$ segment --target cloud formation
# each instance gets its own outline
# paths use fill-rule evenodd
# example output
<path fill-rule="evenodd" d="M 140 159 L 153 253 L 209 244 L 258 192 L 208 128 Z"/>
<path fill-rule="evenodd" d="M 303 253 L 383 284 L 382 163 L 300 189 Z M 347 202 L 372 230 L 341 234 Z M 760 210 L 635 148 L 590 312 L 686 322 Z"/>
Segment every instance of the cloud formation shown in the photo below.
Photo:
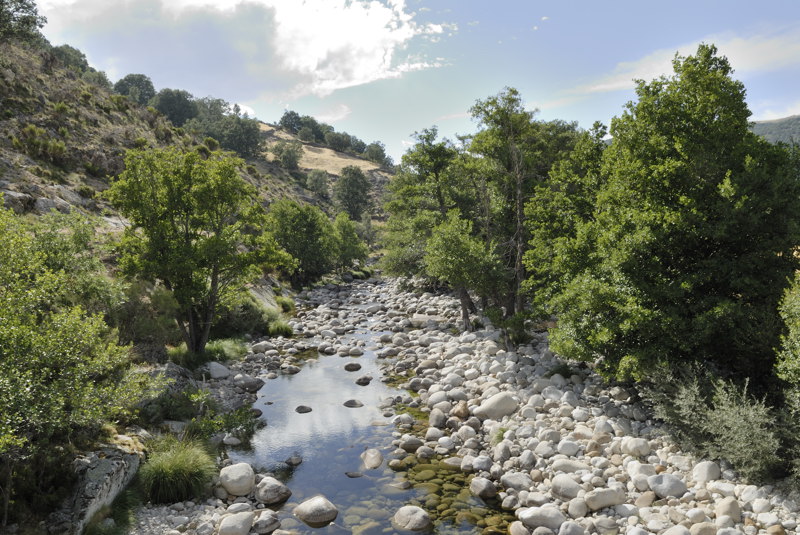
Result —
<path fill-rule="evenodd" d="M 576 93 L 598 93 L 634 89 L 636 79 L 649 80 L 672 73 L 672 61 L 677 53 L 681 56 L 686 56 L 694 53 L 701 42 L 716 44 L 720 54 L 726 56 L 734 69 L 740 76 L 754 73 L 775 71 L 789 67 L 800 67 L 800 28 L 791 27 L 760 34 L 743 37 L 728 34 L 712 35 L 700 40 L 679 46 L 674 49 L 659 49 L 635 61 L 618 63 L 611 73 L 598 79 L 591 83 L 575 89 Z"/>
<path fill-rule="evenodd" d="M 131 72 L 142 72 L 156 79 L 160 73 L 179 72 L 175 80 L 205 77 L 212 71 L 219 84 L 212 80 L 210 90 L 222 93 L 217 86 L 240 86 L 234 98 L 246 100 L 265 95 L 285 99 L 310 95 L 325 96 L 337 90 L 389 78 L 398 78 L 406 73 L 442 66 L 441 62 L 413 54 L 409 49 L 416 41 L 436 39 L 455 31 L 455 27 L 442 24 L 420 24 L 402 0 L 176 0 L 40 0 L 40 11 L 51 19 L 44 33 L 57 42 L 69 42 L 85 50 L 91 62 L 92 49 L 104 51 L 109 55 L 99 67 L 107 70 L 113 79 Z"/>

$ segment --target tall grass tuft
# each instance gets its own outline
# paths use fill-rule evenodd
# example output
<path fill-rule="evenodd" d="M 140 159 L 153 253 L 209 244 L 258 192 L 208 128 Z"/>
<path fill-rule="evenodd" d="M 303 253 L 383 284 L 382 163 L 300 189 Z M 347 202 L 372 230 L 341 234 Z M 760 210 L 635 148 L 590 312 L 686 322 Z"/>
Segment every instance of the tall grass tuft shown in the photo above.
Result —
<path fill-rule="evenodd" d="M 287 338 L 293 336 L 293 330 L 291 326 L 286 322 L 282 320 L 279 320 L 269 324 L 269 336 L 274 337 L 283 336 Z"/>
<path fill-rule="evenodd" d="M 205 493 L 210 482 L 216 472 L 216 466 L 211 456 L 199 443 L 191 441 L 180 441 L 171 437 L 154 442 L 150 458 L 140 471 L 139 476 L 143 492 L 152 503 L 173 503 L 199 497 Z"/>

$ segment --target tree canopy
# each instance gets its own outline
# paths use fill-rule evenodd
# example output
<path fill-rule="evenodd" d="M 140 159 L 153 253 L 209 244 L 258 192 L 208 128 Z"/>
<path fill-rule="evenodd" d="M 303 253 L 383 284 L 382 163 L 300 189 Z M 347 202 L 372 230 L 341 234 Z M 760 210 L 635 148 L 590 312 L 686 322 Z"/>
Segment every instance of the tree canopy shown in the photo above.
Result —
<path fill-rule="evenodd" d="M 38 14 L 35 1 L 31 0 L 4 0 L 0 5 L 0 43 L 12 40 L 19 40 L 26 41 L 36 38 L 39 34 L 39 28 L 43 27 L 46 22 L 46 18 Z"/>
<path fill-rule="evenodd" d="M 341 171 L 341 175 L 334 185 L 333 192 L 334 200 L 341 210 L 347 213 L 352 220 L 360 220 L 363 213 L 369 209 L 370 205 L 370 200 L 369 193 L 371 189 L 371 184 L 360 168 L 356 166 L 346 166 Z"/>
<path fill-rule="evenodd" d="M 114 84 L 114 91 L 120 94 L 128 96 L 135 102 L 141 105 L 147 105 L 156 94 L 153 84 L 150 78 L 143 74 L 128 74 Z"/>
<path fill-rule="evenodd" d="M 174 149 L 144 151 L 132 150 L 126 155 L 125 170 L 107 193 L 115 207 L 132 222 L 123 239 L 121 265 L 127 273 L 152 281 L 161 281 L 173 294 L 179 306 L 176 319 L 190 351 L 200 354 L 204 349 L 218 304 L 263 270 L 289 264 L 290 260 L 270 234 L 263 232 L 265 225 L 264 213 L 252 187 L 242 179 L 237 170 L 244 162 L 215 151 L 207 159 L 196 153 L 182 153 Z"/>
<path fill-rule="evenodd" d="M 182 90 L 165 88 L 159 91 L 151 101 L 151 105 L 166 116 L 174 125 L 179 127 L 184 125 L 188 120 L 198 116 L 198 109 L 193 97 L 189 92 Z"/>

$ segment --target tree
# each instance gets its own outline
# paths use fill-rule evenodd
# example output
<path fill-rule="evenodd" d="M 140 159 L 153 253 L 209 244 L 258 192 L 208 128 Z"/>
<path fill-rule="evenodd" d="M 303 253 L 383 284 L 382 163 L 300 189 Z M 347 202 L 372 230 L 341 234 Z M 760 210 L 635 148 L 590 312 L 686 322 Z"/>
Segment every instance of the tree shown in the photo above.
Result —
<path fill-rule="evenodd" d="M 296 141 L 290 141 L 280 140 L 272 146 L 270 150 L 275 156 L 280 165 L 286 169 L 293 170 L 298 169 L 300 160 L 304 151 L 301 143 Z"/>
<path fill-rule="evenodd" d="M 98 86 L 108 90 L 112 90 L 112 85 L 105 72 L 96 70 L 90 67 L 85 71 L 84 71 L 81 77 L 84 81 Z"/>
<path fill-rule="evenodd" d="M 346 151 L 349 147 L 350 143 L 350 136 L 346 134 L 330 131 L 325 134 L 324 138 L 327 145 L 332 149 L 336 151 L 342 152 Z"/>
<path fill-rule="evenodd" d="M 175 126 L 181 127 L 190 119 L 194 118 L 198 113 L 198 109 L 193 97 L 188 91 L 165 88 L 158 92 L 151 102 L 151 105 L 166 116 Z"/>
<path fill-rule="evenodd" d="M 340 212 L 336 217 L 333 224 L 333 232 L 336 244 L 336 268 L 340 270 L 346 269 L 352 266 L 357 261 L 362 261 L 366 259 L 368 255 L 368 248 L 358 235 L 356 225 L 345 212 Z"/>
<path fill-rule="evenodd" d="M 642 377 L 662 366 L 682 366 L 698 360 L 763 389 L 769 379 L 781 328 L 777 306 L 786 283 L 797 268 L 798 219 L 800 203 L 797 166 L 785 148 L 770 145 L 749 131 L 744 85 L 731 78 L 731 67 L 712 45 L 701 45 L 694 56 L 674 58 L 674 75 L 637 84 L 638 101 L 629 103 L 622 116 L 611 121 L 612 144 L 602 154 L 601 183 L 591 217 L 578 227 L 564 254 L 564 285 L 553 298 L 560 325 L 552 334 L 553 347 L 566 357 L 600 361 L 600 371 L 619 377 Z"/>
<path fill-rule="evenodd" d="M 333 192 L 334 198 L 338 206 L 349 215 L 352 220 L 360 220 L 363 213 L 369 209 L 370 203 L 369 193 L 371 189 L 371 184 L 359 167 L 355 166 L 346 166 L 341 171 L 341 175 L 334 185 Z"/>
<path fill-rule="evenodd" d="M 289 132 L 296 135 L 302 126 L 299 114 L 296 112 L 290 110 L 286 110 L 279 121 L 279 126 Z"/>
<path fill-rule="evenodd" d="M 0 499 L 2 504 L 0 526 L 5 526 L 17 476 L 34 468 L 44 474 L 58 472 L 57 466 L 69 462 L 67 444 L 84 443 L 88 437 L 95 437 L 105 421 L 129 417 L 150 386 L 143 375 L 131 373 L 128 349 L 115 345 L 101 316 L 87 314 L 82 307 L 71 302 L 71 285 L 76 274 L 71 272 L 73 261 L 64 257 L 61 269 L 53 269 L 47 264 L 62 262 L 46 255 L 52 251 L 51 244 L 43 243 L 24 222 L 9 210 L 0 209 L 0 240 L 4 245 L 0 250 Z M 48 492 L 38 489 L 36 498 L 52 506 L 47 499 Z M 46 485 L 54 483 L 45 475 Z"/>
<path fill-rule="evenodd" d="M 307 188 L 326 200 L 330 195 L 330 190 L 329 186 L 330 180 L 327 172 L 319 169 L 315 169 L 309 172 L 307 180 Z"/>
<path fill-rule="evenodd" d="M 128 96 L 134 101 L 143 106 L 147 104 L 156 94 L 153 84 L 150 78 L 143 74 L 128 74 L 114 84 L 114 91 L 120 94 Z"/>
<path fill-rule="evenodd" d="M 197 115 L 184 123 L 184 128 L 204 136 L 212 137 L 219 142 L 222 148 L 236 152 L 243 157 L 256 157 L 261 153 L 263 146 L 263 136 L 261 132 L 259 122 L 239 113 L 238 106 L 231 106 L 226 100 L 210 97 L 205 97 L 193 101 L 197 107 Z"/>
<path fill-rule="evenodd" d="M 254 189 L 236 171 L 244 164 L 241 160 L 215 152 L 206 159 L 197 153 L 182 153 L 174 149 L 127 152 L 125 162 L 126 168 L 109 190 L 109 199 L 131 223 L 123 238 L 121 265 L 125 272 L 153 282 L 160 281 L 172 292 L 179 306 L 176 319 L 189 350 L 194 353 L 202 353 L 207 343 L 212 321 L 219 303 L 233 295 L 242 285 L 269 268 L 284 265 L 289 261 L 271 235 L 260 230 L 265 228 L 264 214 Z"/>
<path fill-rule="evenodd" d="M 65 44 L 59 46 L 53 47 L 51 51 L 55 57 L 59 59 L 63 65 L 79 74 L 86 72 L 90 68 L 87 60 L 84 54 L 79 50 L 69 45 Z"/>
<path fill-rule="evenodd" d="M 472 223 L 461 218 L 457 210 L 449 212 L 446 219 L 434 228 L 431 237 L 426 243 L 424 260 L 427 274 L 452 286 L 460 298 L 463 328 L 466 332 L 473 329 L 469 318 L 469 312 L 473 305 L 467 290 L 471 288 L 483 290 L 492 285 L 498 266 L 498 260 L 491 252 L 492 247 L 485 244 L 479 239 L 472 235 Z"/>
<path fill-rule="evenodd" d="M 32 0 L 4 0 L 0 5 L 0 43 L 7 42 L 15 39 L 23 41 L 27 41 L 35 39 L 39 34 L 39 28 L 43 27 L 46 22 L 46 18 L 38 14 L 35 2 Z"/>
<path fill-rule="evenodd" d="M 336 261 L 336 241 L 331 223 L 319 208 L 309 205 L 303 205 L 288 199 L 281 199 L 271 205 L 268 216 L 269 225 L 279 245 L 297 261 L 295 270 L 286 270 L 293 284 L 301 286 L 319 278 L 334 269 Z"/>
<path fill-rule="evenodd" d="M 378 141 L 375 141 L 366 146 L 363 152 L 363 157 L 371 161 L 380 165 L 385 165 L 387 162 L 387 157 L 385 151 L 385 147 L 383 143 Z"/>

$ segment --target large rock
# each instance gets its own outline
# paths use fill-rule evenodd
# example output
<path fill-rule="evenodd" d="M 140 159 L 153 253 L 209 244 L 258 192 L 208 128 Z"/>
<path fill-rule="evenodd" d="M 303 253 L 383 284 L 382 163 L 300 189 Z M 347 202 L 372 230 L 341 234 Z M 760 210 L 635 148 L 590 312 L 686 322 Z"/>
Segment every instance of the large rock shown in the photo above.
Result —
<path fill-rule="evenodd" d="M 235 375 L 233 380 L 235 385 L 250 393 L 256 393 L 264 384 L 263 380 L 243 373 L 239 373 Z"/>
<path fill-rule="evenodd" d="M 704 483 L 719 479 L 721 475 L 721 471 L 719 466 L 716 462 L 710 461 L 703 461 L 694 466 L 692 477 L 697 483 Z"/>
<path fill-rule="evenodd" d="M 729 516 L 733 521 L 737 523 L 741 522 L 741 506 L 734 496 L 730 496 L 724 498 L 718 502 L 715 508 L 715 517 Z"/>
<path fill-rule="evenodd" d="M 270 505 L 284 502 L 291 496 L 292 492 L 286 485 L 274 478 L 267 476 L 260 481 L 256 487 L 255 497 L 258 502 Z"/>
<path fill-rule="evenodd" d="M 220 363 L 215 361 L 212 361 L 206 364 L 206 368 L 208 372 L 211 379 L 222 379 L 226 378 L 230 376 L 231 372 L 227 367 Z"/>
<path fill-rule="evenodd" d="M 563 500 L 569 500 L 576 497 L 582 488 L 573 478 L 566 474 L 561 473 L 555 476 L 552 480 L 551 487 L 551 491 L 554 496 Z"/>
<path fill-rule="evenodd" d="M 307 524 L 312 527 L 321 527 L 328 524 L 334 520 L 338 514 L 338 510 L 328 499 L 321 495 L 318 495 L 304 501 L 295 507 L 293 511 L 295 516 Z"/>
<path fill-rule="evenodd" d="M 432 524 L 430 517 L 426 511 L 419 507 L 407 505 L 400 508 L 395 514 L 392 520 L 394 527 L 403 530 L 420 531 L 428 529 Z"/>
<path fill-rule="evenodd" d="M 686 485 L 681 479 L 674 475 L 670 474 L 660 474 L 648 477 L 647 481 L 650 488 L 660 498 L 672 497 L 679 498 L 683 496 L 688 490 Z"/>
<path fill-rule="evenodd" d="M 519 509 L 516 514 L 519 519 L 526 527 L 531 528 L 545 527 L 555 532 L 559 532 L 560 526 L 567 520 L 558 508 L 553 506 L 544 506 L 542 507 L 532 507 L 524 509 Z"/>
<path fill-rule="evenodd" d="M 249 494 L 253 488 L 255 483 L 255 475 L 251 466 L 247 463 L 238 463 L 223 468 L 219 473 L 220 483 L 229 494 L 237 496 L 245 496 Z"/>
<path fill-rule="evenodd" d="M 616 487 L 606 488 L 595 489 L 587 493 L 584 497 L 587 506 L 593 511 L 616 505 L 623 504 L 626 500 L 626 494 L 622 488 Z"/>
<path fill-rule="evenodd" d="M 651 449 L 648 441 L 642 438 L 638 438 L 628 437 L 622 441 L 622 449 L 623 453 L 636 457 L 644 457 L 650 454 Z"/>
<path fill-rule="evenodd" d="M 474 409 L 474 415 L 481 419 L 489 419 L 498 420 L 515 412 L 520 404 L 516 401 L 510 393 L 506 392 L 500 392 L 483 401 L 480 406 Z"/>
<path fill-rule="evenodd" d="M 487 499 L 495 497 L 497 493 L 497 490 L 492 481 L 486 478 L 480 477 L 476 477 L 471 480 L 469 488 L 473 495 L 483 499 Z"/>
<path fill-rule="evenodd" d="M 248 535 L 253 524 L 255 516 L 254 512 L 240 512 L 223 517 L 218 530 L 218 535 Z"/>
<path fill-rule="evenodd" d="M 280 527 L 281 524 L 276 512 L 265 508 L 256 519 L 251 528 L 251 531 L 259 535 L 271 533 Z"/>

